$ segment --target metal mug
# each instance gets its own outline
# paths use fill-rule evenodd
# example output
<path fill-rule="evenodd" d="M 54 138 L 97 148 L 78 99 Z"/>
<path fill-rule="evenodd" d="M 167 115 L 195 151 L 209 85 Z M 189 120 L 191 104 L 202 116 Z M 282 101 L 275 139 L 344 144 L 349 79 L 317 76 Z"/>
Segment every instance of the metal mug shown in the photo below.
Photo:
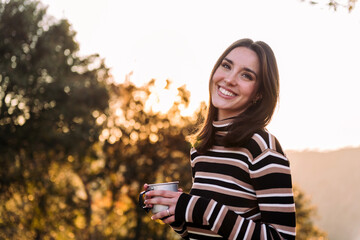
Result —
<path fill-rule="evenodd" d="M 157 183 L 153 184 L 148 184 L 148 186 L 147 190 L 140 193 L 139 196 L 139 204 L 144 210 L 148 212 L 150 209 L 154 215 L 155 214 L 157 213 L 168 209 L 168 206 L 166 205 L 156 204 L 151 208 L 147 208 L 144 203 L 144 194 L 149 191 L 156 190 L 165 190 L 177 192 L 178 190 L 178 181 L 174 181 L 176 182 Z"/>

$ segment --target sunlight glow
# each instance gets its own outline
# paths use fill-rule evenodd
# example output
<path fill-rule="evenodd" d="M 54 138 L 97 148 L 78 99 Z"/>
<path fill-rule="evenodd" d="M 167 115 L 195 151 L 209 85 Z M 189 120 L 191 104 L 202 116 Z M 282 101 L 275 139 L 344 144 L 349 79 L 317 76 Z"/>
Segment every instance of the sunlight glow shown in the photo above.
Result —
<path fill-rule="evenodd" d="M 190 105 L 187 110 L 180 106 L 182 115 L 189 115 L 197 109 L 200 102 L 208 100 L 208 79 L 213 65 L 218 57 L 227 46 L 237 39 L 246 37 L 267 42 L 273 49 L 277 58 L 281 77 L 281 98 L 279 111 L 277 111 L 269 128 L 279 139 L 285 149 L 335 149 L 347 146 L 360 146 L 360 112 L 354 109 L 354 104 L 360 103 L 360 96 L 357 92 L 360 75 L 360 62 L 357 60 L 360 54 L 360 25 L 360 6 L 356 6 L 350 14 L 345 7 L 338 7 L 336 12 L 327 6 L 328 1 L 320 1 L 315 5 L 309 4 L 310 1 L 297 1 L 266 0 L 244 1 L 231 0 L 223 2 L 199 0 L 195 1 L 186 0 L 181 3 L 163 0 L 145 1 L 122 1 L 108 0 L 101 2 L 97 0 L 86 1 L 87 11 L 83 11 L 84 1 L 59 0 L 44 0 L 44 4 L 49 4 L 49 13 L 59 18 L 67 17 L 77 32 L 76 37 L 80 43 L 82 55 L 98 53 L 103 57 L 116 81 L 122 82 L 128 72 L 133 72 L 132 81 L 139 86 L 152 79 L 156 79 L 158 84 L 146 105 L 147 110 L 163 113 L 170 109 L 177 93 L 176 89 L 184 84 L 191 93 Z M 170 89 L 164 89 L 166 82 L 169 78 L 173 83 Z M 207 9 L 199 15 L 199 9 Z M 346 0 L 340 2 L 346 4 Z"/>
<path fill-rule="evenodd" d="M 155 113 L 159 112 L 164 114 L 165 113 L 169 111 L 176 99 L 177 94 L 177 90 L 169 87 L 167 87 L 167 81 L 163 81 L 159 80 L 161 81 L 156 81 L 154 87 L 150 88 L 151 93 L 145 105 L 145 111 L 151 111 Z"/>

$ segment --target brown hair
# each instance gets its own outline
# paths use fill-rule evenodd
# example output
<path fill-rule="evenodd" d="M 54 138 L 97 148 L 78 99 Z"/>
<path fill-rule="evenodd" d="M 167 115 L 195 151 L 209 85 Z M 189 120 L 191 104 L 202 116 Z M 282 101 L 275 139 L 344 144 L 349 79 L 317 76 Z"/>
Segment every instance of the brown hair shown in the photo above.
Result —
<path fill-rule="evenodd" d="M 223 139 L 223 144 L 228 147 L 243 146 L 251 138 L 255 131 L 265 128 L 271 119 L 277 104 L 279 96 L 279 76 L 277 64 L 275 56 L 271 48 L 265 42 L 259 41 L 254 42 L 252 39 L 242 39 L 235 42 L 228 47 L 219 58 L 213 68 L 210 76 L 209 87 L 210 88 L 213 76 L 215 72 L 223 60 L 234 48 L 241 47 L 245 47 L 254 51 L 258 56 L 260 67 L 260 72 L 258 77 L 259 83 L 258 91 L 257 95 L 262 97 L 258 101 L 250 106 L 243 112 L 234 118 L 233 124 L 230 125 L 227 135 Z M 194 140 L 192 142 L 197 151 L 201 153 L 211 148 L 214 142 L 214 138 L 215 130 L 212 124 L 217 118 L 217 108 L 215 108 L 211 101 L 211 90 L 210 95 L 209 106 L 207 111 L 206 118 L 201 128 L 195 135 L 191 137 Z"/>

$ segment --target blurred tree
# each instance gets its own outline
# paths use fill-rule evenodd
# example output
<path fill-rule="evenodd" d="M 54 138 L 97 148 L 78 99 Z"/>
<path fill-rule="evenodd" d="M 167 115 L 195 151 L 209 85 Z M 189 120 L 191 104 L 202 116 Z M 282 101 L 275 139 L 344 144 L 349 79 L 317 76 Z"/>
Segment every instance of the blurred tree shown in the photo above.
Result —
<path fill-rule="evenodd" d="M 66 20 L 55 21 L 46 15 L 46 9 L 38 1 L 22 0 L 0 1 L 0 167 L 0 239 L 40 239 L 58 236 L 65 238 L 78 236 L 78 240 L 87 230 L 86 225 L 79 229 L 79 216 L 88 221 L 91 208 L 88 195 L 79 186 L 83 185 L 86 178 L 78 176 L 77 171 L 94 160 L 89 153 L 97 141 L 101 126 L 96 123 L 97 115 L 104 114 L 108 106 L 108 93 L 105 82 L 108 77 L 108 70 L 101 59 L 96 55 L 82 58 L 78 56 L 79 45 L 74 39 L 75 33 Z"/>
<path fill-rule="evenodd" d="M 297 223 L 296 232 L 296 238 L 299 240 L 306 240 L 315 239 L 319 240 L 323 239 L 327 239 L 327 234 L 314 225 L 313 219 L 316 215 L 316 209 L 311 203 L 309 199 L 305 194 L 299 187 L 295 185 L 294 187 L 294 191 L 296 210 L 296 225 Z"/>
<path fill-rule="evenodd" d="M 189 190 L 191 185 L 191 171 L 189 161 L 190 145 L 184 140 L 189 133 L 190 126 L 194 124 L 191 118 L 181 116 L 180 109 L 185 108 L 189 102 L 189 92 L 183 87 L 177 89 L 177 98 L 172 107 L 166 114 L 154 111 L 150 108 L 156 104 L 150 99 L 157 99 L 154 79 L 142 87 L 137 87 L 128 81 L 118 86 L 113 85 L 111 91 L 110 109 L 111 113 L 107 121 L 108 128 L 104 130 L 100 138 L 105 141 L 103 148 L 106 156 L 104 173 L 108 178 L 106 184 L 110 201 L 104 213 L 108 220 L 101 222 L 113 230 L 106 238 L 113 236 L 122 239 L 175 239 L 176 235 L 169 226 L 153 222 L 138 205 L 138 195 L 143 189 L 143 183 L 149 183 L 179 180 L 181 187 L 185 190 Z M 162 91 L 169 91 L 166 86 Z"/>
<path fill-rule="evenodd" d="M 347 3 L 344 3 L 344 1 L 336 0 L 326 0 L 326 2 L 325 4 L 336 11 L 339 7 L 345 8 L 350 12 L 354 9 L 356 4 L 357 0 L 347 0 Z M 306 1 L 313 5 L 315 5 L 322 4 L 319 1 L 315 0 L 308 0 L 310 1 L 304 0 L 300 0 L 302 1 Z"/>

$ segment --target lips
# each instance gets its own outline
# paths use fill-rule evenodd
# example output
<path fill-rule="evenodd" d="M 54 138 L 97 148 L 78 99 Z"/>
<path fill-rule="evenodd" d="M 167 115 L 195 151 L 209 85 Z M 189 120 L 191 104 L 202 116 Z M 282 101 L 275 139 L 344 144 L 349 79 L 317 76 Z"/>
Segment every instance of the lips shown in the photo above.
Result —
<path fill-rule="evenodd" d="M 238 95 L 236 94 L 231 91 L 224 88 L 220 86 L 218 86 L 218 90 L 221 94 L 222 95 L 226 97 L 234 97 Z"/>

